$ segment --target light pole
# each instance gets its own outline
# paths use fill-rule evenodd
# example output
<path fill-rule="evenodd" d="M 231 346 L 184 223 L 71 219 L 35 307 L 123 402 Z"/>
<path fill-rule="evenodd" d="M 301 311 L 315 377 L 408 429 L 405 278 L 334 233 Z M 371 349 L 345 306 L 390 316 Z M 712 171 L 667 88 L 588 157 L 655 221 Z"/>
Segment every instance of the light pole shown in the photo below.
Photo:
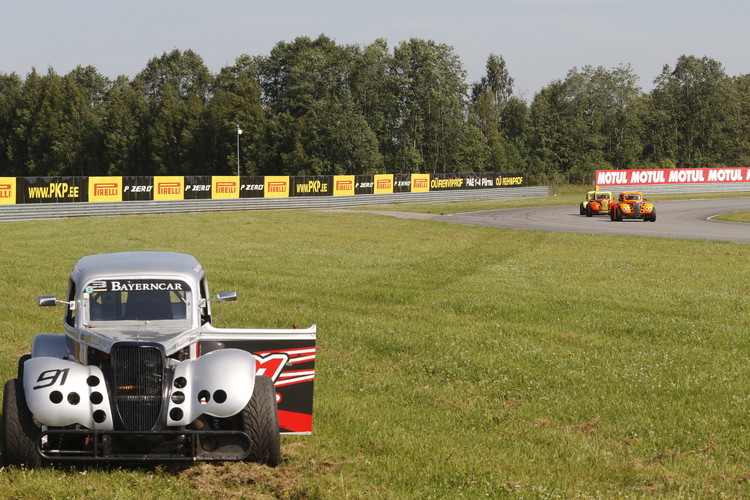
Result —
<path fill-rule="evenodd" d="M 237 175 L 239 178 L 240 174 L 240 146 L 239 139 L 240 141 L 240 136 L 243 132 L 241 128 L 237 124 Z"/>

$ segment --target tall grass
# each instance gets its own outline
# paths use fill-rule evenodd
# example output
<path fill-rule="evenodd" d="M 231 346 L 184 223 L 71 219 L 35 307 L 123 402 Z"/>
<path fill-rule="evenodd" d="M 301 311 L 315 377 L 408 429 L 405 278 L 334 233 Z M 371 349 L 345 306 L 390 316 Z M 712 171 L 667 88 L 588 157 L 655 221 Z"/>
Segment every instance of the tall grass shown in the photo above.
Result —
<path fill-rule="evenodd" d="M 0 490 L 9 496 L 135 498 L 233 497 L 248 496 L 299 498 L 594 497 L 734 497 L 750 495 L 750 438 L 745 431 L 750 399 L 750 278 L 750 246 L 730 243 L 519 231 L 390 218 L 367 214 L 284 211 L 100 218 L 4 224 L 0 268 L 0 314 L 4 340 L 0 345 L 0 373 L 5 379 L 15 376 L 16 358 L 26 351 L 35 333 L 61 331 L 61 309 L 36 308 L 33 301 L 38 294 L 64 294 L 70 266 L 84 253 L 144 249 L 187 251 L 199 257 L 208 272 L 212 291 L 238 290 L 240 302 L 215 307 L 218 326 L 279 327 L 317 323 L 319 331 L 313 435 L 282 440 L 283 465 L 273 470 L 251 464 L 204 464 L 186 468 L 5 471 L 0 475 Z"/>

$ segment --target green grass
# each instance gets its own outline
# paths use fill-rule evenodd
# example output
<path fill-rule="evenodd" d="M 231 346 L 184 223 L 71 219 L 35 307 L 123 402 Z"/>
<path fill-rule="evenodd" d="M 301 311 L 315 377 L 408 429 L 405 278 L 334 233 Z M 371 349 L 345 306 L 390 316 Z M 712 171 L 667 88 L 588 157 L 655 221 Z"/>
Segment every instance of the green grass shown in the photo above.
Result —
<path fill-rule="evenodd" d="M 282 439 L 283 464 L 275 470 L 253 464 L 201 464 L 186 468 L 5 470 L 0 475 L 0 496 L 27 498 L 456 498 L 742 497 L 750 495 L 750 438 L 746 426 L 750 397 L 750 246 L 733 243 L 519 231 L 390 218 L 371 214 L 294 211 L 247 212 L 76 219 L 3 224 L 0 267 L 1 376 L 15 377 L 16 361 L 38 332 L 61 332 L 61 308 L 37 308 L 34 298 L 41 294 L 65 295 L 67 275 L 76 259 L 87 253 L 143 249 L 186 251 L 196 255 L 208 271 L 212 292 L 238 290 L 240 301 L 213 308 L 218 326 L 267 327 L 319 324 L 314 434 Z"/>
<path fill-rule="evenodd" d="M 734 213 L 726 214 L 714 217 L 715 219 L 720 220 L 735 222 L 739 222 L 750 223 L 750 212 L 738 212 Z"/>

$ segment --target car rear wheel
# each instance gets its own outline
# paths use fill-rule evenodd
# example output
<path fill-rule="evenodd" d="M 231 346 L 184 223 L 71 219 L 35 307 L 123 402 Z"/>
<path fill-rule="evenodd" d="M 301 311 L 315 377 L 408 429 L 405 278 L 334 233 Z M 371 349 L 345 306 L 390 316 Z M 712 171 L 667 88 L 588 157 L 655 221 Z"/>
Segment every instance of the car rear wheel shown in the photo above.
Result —
<path fill-rule="evenodd" d="M 13 466 L 25 466 L 31 468 L 39 468 L 42 464 L 41 457 L 37 451 L 36 442 L 41 430 L 33 421 L 32 415 L 26 403 L 22 379 L 11 379 L 6 382 L 4 390 L 3 409 L 3 443 L 2 448 L 4 465 Z"/>
<path fill-rule="evenodd" d="M 279 465 L 280 461 L 280 440 L 275 387 L 272 380 L 265 376 L 256 376 L 253 394 L 249 402 L 242 413 L 243 431 L 251 437 L 252 448 L 247 460 L 249 460 L 265 464 L 272 467 Z"/>

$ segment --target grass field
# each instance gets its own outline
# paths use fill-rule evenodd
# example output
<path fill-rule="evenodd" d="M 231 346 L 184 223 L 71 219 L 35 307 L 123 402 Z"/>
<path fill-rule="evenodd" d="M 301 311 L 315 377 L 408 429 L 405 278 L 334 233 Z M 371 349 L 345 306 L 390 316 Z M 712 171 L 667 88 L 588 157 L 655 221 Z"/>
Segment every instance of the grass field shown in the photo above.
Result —
<path fill-rule="evenodd" d="M 148 468 L 5 470 L 0 475 L 0 497 L 15 498 L 584 498 L 713 498 L 750 496 L 750 437 L 747 432 L 750 399 L 750 246 L 733 243 L 519 231 L 397 219 L 368 214 L 295 211 L 247 212 L 75 219 L 2 224 L 0 376 L 15 377 L 16 359 L 27 351 L 35 333 L 61 331 L 62 308 L 37 308 L 35 298 L 42 294 L 64 295 L 68 273 L 77 258 L 88 253 L 143 249 L 185 251 L 197 256 L 207 270 L 213 293 L 237 289 L 240 301 L 213 308 L 218 326 L 275 327 L 318 325 L 314 434 L 282 439 L 283 464 L 275 469 L 240 463 Z"/>

